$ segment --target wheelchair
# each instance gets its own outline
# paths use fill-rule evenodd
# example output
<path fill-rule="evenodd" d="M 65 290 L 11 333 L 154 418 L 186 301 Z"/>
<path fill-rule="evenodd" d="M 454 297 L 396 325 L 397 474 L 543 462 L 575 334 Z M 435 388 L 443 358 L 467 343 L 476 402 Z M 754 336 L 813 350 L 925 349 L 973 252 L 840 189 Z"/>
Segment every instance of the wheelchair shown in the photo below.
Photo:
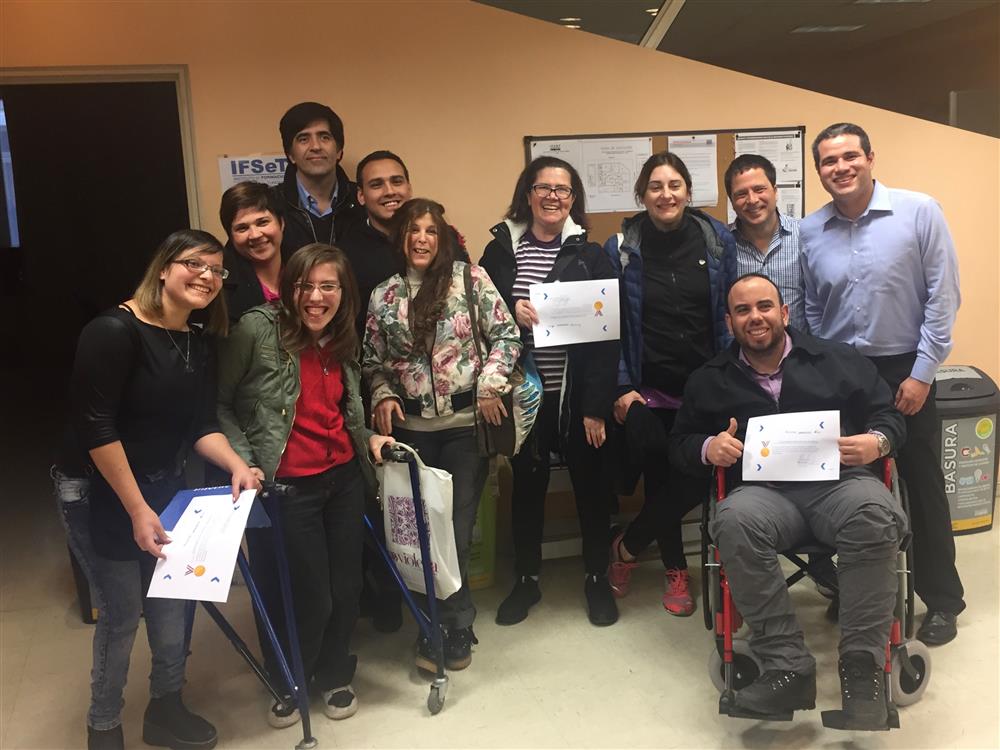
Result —
<path fill-rule="evenodd" d="M 751 684 L 762 672 L 761 665 L 750 648 L 748 639 L 737 636 L 744 621 L 734 605 L 718 548 L 710 537 L 708 528 L 714 505 L 726 498 L 725 469 L 716 466 L 712 487 L 702 507 L 701 531 L 702 597 L 705 628 L 715 632 L 715 643 L 708 662 L 709 676 L 720 693 L 719 713 L 738 718 L 778 721 L 791 721 L 792 712 L 764 716 L 743 711 L 735 703 L 735 692 Z M 897 571 L 899 578 L 893 622 L 886 648 L 884 683 L 888 712 L 887 729 L 899 727 L 898 707 L 908 706 L 920 700 L 929 682 L 931 671 L 930 651 L 922 642 L 913 639 L 914 619 L 914 592 L 911 571 L 911 534 L 907 533 L 901 541 L 897 557 Z M 835 549 L 814 543 L 779 552 L 798 569 L 785 579 L 789 587 L 808 575 L 835 592 L 827 616 L 835 620 L 838 602 L 838 582 L 822 572 L 835 553 Z M 909 518 L 908 498 L 905 487 L 899 478 L 894 459 L 882 459 L 881 473 L 883 481 Z M 841 711 L 822 711 L 823 726 L 844 730 Z"/>

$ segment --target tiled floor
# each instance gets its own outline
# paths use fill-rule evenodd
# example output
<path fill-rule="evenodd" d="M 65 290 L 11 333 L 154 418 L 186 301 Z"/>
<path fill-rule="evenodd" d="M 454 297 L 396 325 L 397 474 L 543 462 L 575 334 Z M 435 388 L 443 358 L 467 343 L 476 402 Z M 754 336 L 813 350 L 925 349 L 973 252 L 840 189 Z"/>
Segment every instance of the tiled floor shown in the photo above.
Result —
<path fill-rule="evenodd" d="M 621 603 L 621 621 L 601 630 L 587 623 L 582 600 L 582 572 L 577 558 L 546 563 L 542 579 L 543 599 L 523 624 L 503 629 L 492 620 L 508 581 L 474 595 L 480 610 L 476 631 L 480 640 L 470 669 L 452 674 L 445 710 L 433 717 L 426 711 L 427 683 L 412 667 L 413 623 L 391 637 L 377 634 L 362 620 L 355 638 L 360 664 L 355 684 L 361 705 L 358 715 L 338 724 L 325 719 L 315 701 L 314 732 L 321 748 L 513 747 L 816 748 L 998 748 L 998 724 L 998 531 L 986 533 L 958 538 L 959 560 L 970 606 L 960 619 L 960 637 L 953 643 L 933 650 L 933 675 L 923 701 L 901 711 L 902 730 L 875 734 L 834 732 L 821 727 L 819 709 L 839 707 L 836 672 L 836 628 L 824 620 L 825 601 L 808 585 L 799 584 L 793 595 L 820 668 L 818 710 L 799 714 L 793 723 L 763 723 L 720 717 L 705 667 L 712 643 L 699 614 L 683 620 L 666 615 L 659 602 L 662 575 L 657 562 L 646 563 L 635 572 L 632 594 Z M 45 461 L 28 457 L 3 469 L 10 481 L 2 491 L 0 623 L 0 748 L 76 748 L 84 745 L 92 628 L 79 621 L 64 543 L 48 490 Z M 208 618 L 202 613 L 197 620 L 185 694 L 189 703 L 218 726 L 221 748 L 292 748 L 300 738 L 297 727 L 276 732 L 266 725 L 264 692 Z M 148 650 L 141 631 L 133 655 L 124 719 L 127 745 L 141 748 L 141 716 L 147 698 Z M 237 588 L 224 610 L 251 641 L 252 627 L 245 589 Z M 27 427 L 22 446 L 43 438 Z M 6 459 L 21 454 L 5 440 Z"/>

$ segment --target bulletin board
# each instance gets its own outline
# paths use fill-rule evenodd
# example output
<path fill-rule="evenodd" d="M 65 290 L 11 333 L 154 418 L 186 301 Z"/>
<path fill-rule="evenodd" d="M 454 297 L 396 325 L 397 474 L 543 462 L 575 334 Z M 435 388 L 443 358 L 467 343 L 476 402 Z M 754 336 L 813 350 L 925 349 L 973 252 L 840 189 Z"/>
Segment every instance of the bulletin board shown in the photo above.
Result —
<path fill-rule="evenodd" d="M 724 223 L 730 223 L 734 217 L 725 192 L 724 173 L 735 156 L 742 153 L 757 153 L 770 159 L 776 165 L 779 211 L 801 219 L 805 203 L 805 126 L 609 134 L 524 136 L 526 165 L 536 156 L 546 154 L 563 158 L 577 169 L 585 185 L 590 239 L 600 243 L 621 230 L 622 220 L 644 210 L 635 201 L 632 191 L 640 167 L 650 153 L 672 150 L 682 158 L 692 173 L 692 195 L 694 206 Z M 714 187 L 715 203 L 697 205 L 702 201 L 711 199 Z M 714 149 L 714 165 L 706 158 Z M 705 183 L 713 178 L 715 184 L 706 188 Z"/>

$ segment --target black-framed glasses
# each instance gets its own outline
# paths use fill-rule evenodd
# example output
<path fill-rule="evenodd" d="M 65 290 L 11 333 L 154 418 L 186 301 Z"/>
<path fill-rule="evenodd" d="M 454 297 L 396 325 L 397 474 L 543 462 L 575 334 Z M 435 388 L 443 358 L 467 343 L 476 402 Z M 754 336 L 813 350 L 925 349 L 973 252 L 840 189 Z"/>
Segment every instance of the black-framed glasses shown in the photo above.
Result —
<path fill-rule="evenodd" d="M 565 200 L 572 196 L 574 191 L 571 187 L 563 185 L 551 185 L 538 183 L 530 186 L 535 195 L 541 198 L 545 198 L 552 194 L 561 200 Z"/>
<path fill-rule="evenodd" d="M 214 266 L 196 258 L 186 258 L 171 261 L 169 262 L 183 265 L 190 271 L 199 275 L 208 270 L 215 276 L 225 280 L 229 275 L 229 271 L 221 266 Z"/>
<path fill-rule="evenodd" d="M 294 288 L 302 294 L 307 295 L 311 294 L 315 289 L 319 289 L 320 292 L 325 295 L 331 295 L 342 291 L 342 285 L 334 282 L 323 282 L 319 284 L 315 284 L 311 282 L 300 282 L 294 283 Z"/>

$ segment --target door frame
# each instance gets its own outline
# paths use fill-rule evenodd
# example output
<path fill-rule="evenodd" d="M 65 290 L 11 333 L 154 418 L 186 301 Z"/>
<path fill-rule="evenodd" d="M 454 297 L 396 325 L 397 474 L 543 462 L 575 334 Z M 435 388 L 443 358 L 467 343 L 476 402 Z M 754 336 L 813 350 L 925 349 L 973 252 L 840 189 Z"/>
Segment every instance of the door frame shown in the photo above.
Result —
<path fill-rule="evenodd" d="M 92 66 L 17 68 L 3 68 L 0 83 L 13 85 L 26 84 L 171 82 L 175 84 L 186 191 L 190 226 L 197 229 L 202 228 L 199 205 L 198 177 L 191 103 L 190 79 L 187 65 L 136 65 L 132 66 Z"/>

